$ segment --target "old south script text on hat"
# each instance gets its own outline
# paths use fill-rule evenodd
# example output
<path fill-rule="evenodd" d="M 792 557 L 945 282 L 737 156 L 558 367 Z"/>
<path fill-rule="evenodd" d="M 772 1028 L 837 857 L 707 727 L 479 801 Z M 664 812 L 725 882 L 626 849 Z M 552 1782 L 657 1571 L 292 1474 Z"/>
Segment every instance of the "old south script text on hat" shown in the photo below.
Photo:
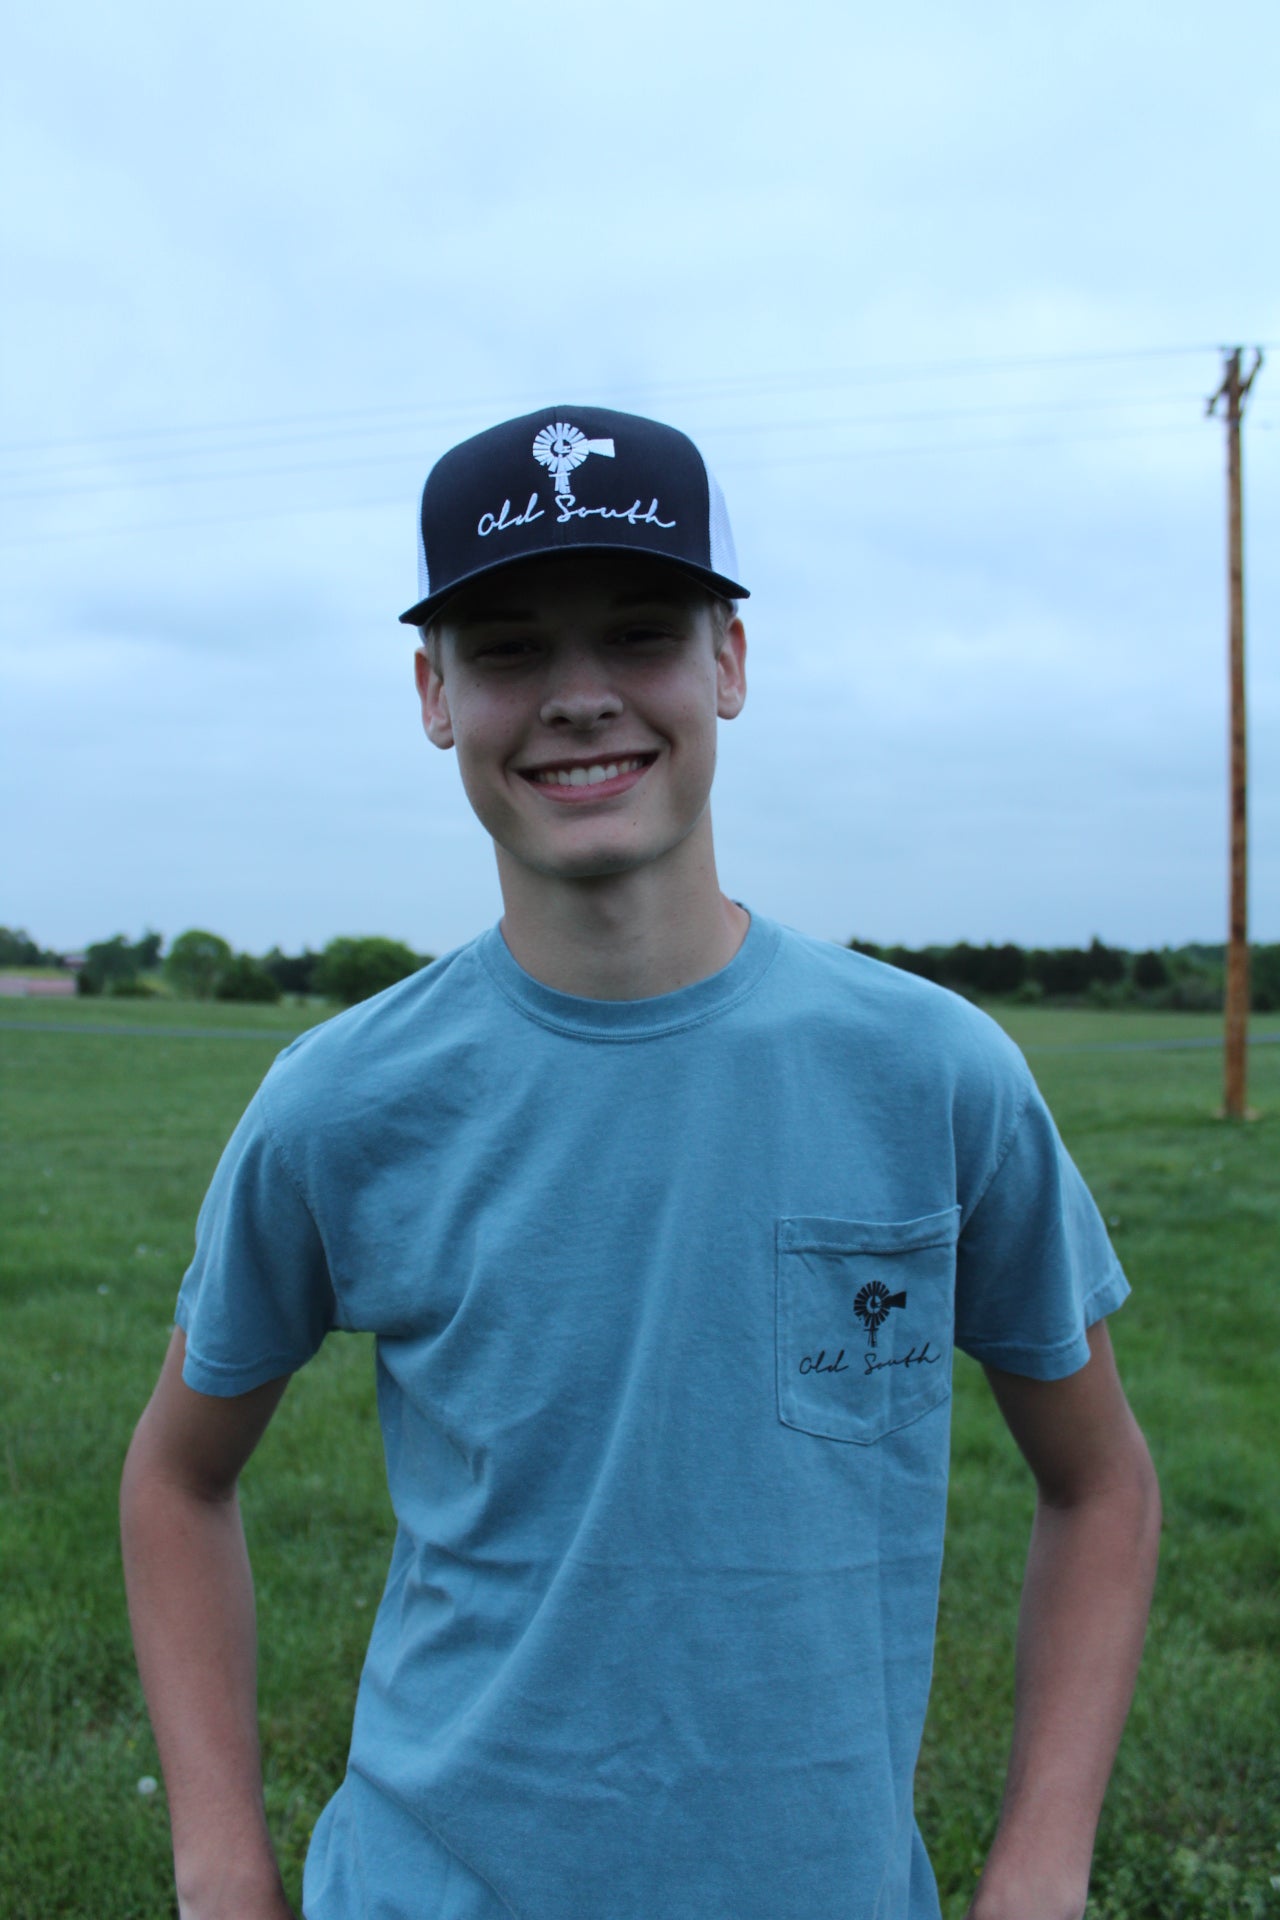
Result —
<path fill-rule="evenodd" d="M 667 529 L 675 527 L 677 521 L 660 519 L 657 498 L 651 499 L 648 508 L 642 512 L 638 497 L 626 510 L 604 506 L 577 506 L 574 495 L 556 496 L 555 504 L 558 510 L 555 524 L 565 524 L 574 519 L 585 519 L 593 516 L 615 520 L 625 520 L 632 525 L 652 525 Z M 510 499 L 505 500 L 498 514 L 484 512 L 477 523 L 477 533 L 482 537 L 527 524 L 544 516 L 545 510 L 538 506 L 538 493 L 533 491 L 522 513 L 512 514 Z"/>

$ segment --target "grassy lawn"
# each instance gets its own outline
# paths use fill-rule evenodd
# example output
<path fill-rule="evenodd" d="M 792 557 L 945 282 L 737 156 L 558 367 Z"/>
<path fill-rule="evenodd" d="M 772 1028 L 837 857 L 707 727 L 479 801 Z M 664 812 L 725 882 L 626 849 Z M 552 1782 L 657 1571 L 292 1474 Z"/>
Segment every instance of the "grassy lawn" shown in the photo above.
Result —
<path fill-rule="evenodd" d="M 0 1554 L 7 1602 L 1 1620 L 0 1912 L 9 1920 L 158 1920 L 174 1912 L 163 1792 L 139 1795 L 138 1779 L 159 1774 L 129 1649 L 117 1547 L 116 1494 L 120 1462 L 164 1351 L 198 1205 L 224 1140 L 283 1039 L 320 1017 L 321 1008 L 91 1002 L 0 1002 L 0 1292 L 6 1333 L 0 1362 Z M 1099 1050 L 1140 1041 L 1210 1037 L 1221 1029 L 1212 1017 L 1023 1009 L 1000 1015 L 1022 1046 L 1099 1201 L 1135 1290 L 1112 1330 L 1132 1400 L 1155 1452 L 1167 1503 L 1164 1554 L 1147 1662 L 1103 1822 L 1090 1912 L 1098 1920 L 1223 1920 L 1280 1913 L 1277 1584 L 1280 1573 L 1280 1400 L 1273 1375 L 1280 1331 L 1280 1044 L 1252 1050 L 1249 1097 L 1263 1118 L 1240 1129 L 1216 1121 L 1221 1065 L 1215 1050 Z M 344 1764 L 354 1690 L 391 1543 L 367 1342 L 334 1339 L 292 1388 L 245 1478 L 243 1498 L 258 1583 L 268 1807 L 295 1899 L 308 1833 Z M 939 1872 L 948 1920 L 960 1915 L 995 1819 L 1007 1736 L 1014 1613 L 1030 1508 L 1029 1482 L 998 1422 L 978 1369 L 958 1358 L 951 1509 L 934 1698 L 919 1779 L 918 1811 Z"/>

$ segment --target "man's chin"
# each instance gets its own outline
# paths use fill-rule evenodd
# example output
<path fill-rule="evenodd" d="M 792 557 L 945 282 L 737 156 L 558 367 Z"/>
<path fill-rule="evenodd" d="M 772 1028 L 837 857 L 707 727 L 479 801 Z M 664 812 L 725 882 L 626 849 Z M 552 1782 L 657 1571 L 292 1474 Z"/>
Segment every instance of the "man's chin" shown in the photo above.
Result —
<path fill-rule="evenodd" d="M 586 884 L 613 879 L 630 872 L 653 866 L 662 858 L 660 851 L 606 845 L 556 850 L 555 854 L 512 847 L 499 847 L 499 866 L 507 860 L 544 879 L 575 884 Z"/>

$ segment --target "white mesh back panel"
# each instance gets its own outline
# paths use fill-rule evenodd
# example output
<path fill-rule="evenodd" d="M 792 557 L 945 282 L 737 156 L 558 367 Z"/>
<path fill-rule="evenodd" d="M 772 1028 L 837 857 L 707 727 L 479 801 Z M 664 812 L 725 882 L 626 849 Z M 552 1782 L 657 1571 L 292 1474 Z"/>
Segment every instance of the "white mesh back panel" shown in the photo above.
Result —
<path fill-rule="evenodd" d="M 422 527 L 422 517 L 420 509 L 417 518 L 417 546 L 418 580 L 419 585 L 418 600 L 426 599 L 430 592 L 429 574 Z"/>
<path fill-rule="evenodd" d="M 708 468 L 707 477 L 709 497 L 709 541 L 710 563 L 712 570 L 732 580 L 737 578 L 737 565 L 736 554 L 723 493 L 714 477 Z"/>

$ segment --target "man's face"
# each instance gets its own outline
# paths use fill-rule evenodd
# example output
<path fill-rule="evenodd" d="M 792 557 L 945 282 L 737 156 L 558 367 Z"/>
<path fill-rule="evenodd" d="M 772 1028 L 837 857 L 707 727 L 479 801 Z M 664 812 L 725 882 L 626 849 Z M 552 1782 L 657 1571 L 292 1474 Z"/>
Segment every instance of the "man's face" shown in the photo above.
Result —
<path fill-rule="evenodd" d="M 710 833 L 707 805 L 715 764 L 717 718 L 734 718 L 744 702 L 745 634 L 735 618 L 722 635 L 706 598 L 673 568 L 642 558 L 574 555 L 521 562 L 462 591 L 450 601 L 437 622 L 437 666 L 420 653 L 416 664 L 425 731 L 436 746 L 456 748 L 467 798 L 500 852 L 531 871 L 566 879 L 591 879 L 669 860 L 691 840 Z"/>

